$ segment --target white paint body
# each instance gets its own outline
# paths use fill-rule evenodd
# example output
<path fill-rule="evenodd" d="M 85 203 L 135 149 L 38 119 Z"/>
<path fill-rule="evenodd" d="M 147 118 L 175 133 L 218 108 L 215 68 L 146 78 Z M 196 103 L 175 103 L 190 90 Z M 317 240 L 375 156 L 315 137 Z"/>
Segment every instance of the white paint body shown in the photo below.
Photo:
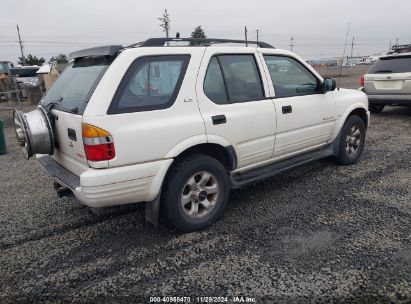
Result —
<path fill-rule="evenodd" d="M 80 186 L 72 192 L 80 201 L 91 207 L 102 207 L 121 204 L 151 201 L 157 197 L 167 172 L 176 157 L 184 151 L 198 144 L 213 143 L 224 147 L 233 146 L 237 158 L 237 168 L 230 173 L 242 172 L 318 148 L 334 141 L 337 137 L 348 115 L 354 110 L 360 108 L 365 110 L 369 117 L 367 96 L 360 91 L 343 89 L 320 94 L 283 98 L 276 98 L 274 89 L 268 69 L 263 58 L 264 54 L 289 56 L 299 61 L 322 82 L 322 78 L 314 69 L 293 53 L 283 50 L 246 47 L 142 47 L 123 50 L 109 67 L 97 86 L 89 102 L 83 115 L 79 115 L 53 110 L 59 117 L 56 126 L 56 136 L 60 147 L 52 157 L 67 169 L 80 177 Z M 119 84 L 130 65 L 138 58 L 146 56 L 174 55 L 190 55 L 189 64 L 176 100 L 172 106 L 166 109 L 120 114 L 106 114 Z M 265 95 L 265 100 L 221 105 L 217 105 L 207 98 L 203 90 L 204 79 L 210 59 L 214 54 L 254 54 L 260 71 Z M 73 142 L 67 136 L 66 128 L 73 128 L 80 138 L 82 123 L 94 125 L 107 131 L 112 135 L 115 148 L 115 158 L 109 161 L 91 162 L 86 160 L 82 141 Z M 211 116 L 221 114 L 227 116 L 227 124 L 213 125 Z M 291 105 L 294 111 L 287 115 L 282 114 L 281 109 L 283 105 Z"/>

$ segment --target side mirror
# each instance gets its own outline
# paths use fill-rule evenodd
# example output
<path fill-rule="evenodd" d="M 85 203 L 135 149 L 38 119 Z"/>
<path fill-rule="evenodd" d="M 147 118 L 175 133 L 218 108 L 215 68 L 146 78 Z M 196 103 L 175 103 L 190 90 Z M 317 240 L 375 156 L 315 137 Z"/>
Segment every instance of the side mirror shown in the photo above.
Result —
<path fill-rule="evenodd" d="M 324 93 L 331 91 L 334 91 L 336 88 L 336 80 L 332 78 L 325 78 L 323 84 L 323 89 Z"/>

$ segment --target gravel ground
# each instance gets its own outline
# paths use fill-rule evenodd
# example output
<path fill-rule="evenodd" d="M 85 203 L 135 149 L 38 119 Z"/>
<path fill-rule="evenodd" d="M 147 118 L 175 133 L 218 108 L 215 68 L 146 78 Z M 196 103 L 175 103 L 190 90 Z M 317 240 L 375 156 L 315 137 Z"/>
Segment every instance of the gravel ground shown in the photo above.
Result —
<path fill-rule="evenodd" d="M 220 221 L 204 231 L 184 235 L 163 223 L 158 229 L 144 222 L 144 209 L 138 204 L 105 209 L 93 215 L 88 208 L 71 199 L 59 199 L 52 189 L 51 180 L 34 160 L 24 161 L 11 128 L 5 129 L 9 153 L 0 157 L 0 303 L 33 302 L 149 302 L 151 296 L 191 296 L 192 303 L 197 299 L 193 296 L 228 296 L 231 302 L 234 296 L 249 296 L 259 303 L 285 302 L 296 303 L 322 302 L 411 303 L 411 108 L 392 107 L 377 115 L 373 115 L 363 156 L 358 164 L 350 167 L 338 166 L 327 160 L 316 162 L 233 192 L 226 213 Z"/>

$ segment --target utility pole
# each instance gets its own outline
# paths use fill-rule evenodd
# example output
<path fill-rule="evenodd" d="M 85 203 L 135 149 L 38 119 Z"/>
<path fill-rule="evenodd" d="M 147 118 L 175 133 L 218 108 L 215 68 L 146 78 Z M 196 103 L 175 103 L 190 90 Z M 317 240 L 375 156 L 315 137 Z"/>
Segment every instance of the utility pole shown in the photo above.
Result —
<path fill-rule="evenodd" d="M 294 40 L 294 38 L 295 37 L 291 36 L 290 49 L 292 51 L 293 51 L 294 43 L 293 44 Z"/>
<path fill-rule="evenodd" d="M 351 57 L 353 57 L 354 42 L 355 40 L 354 36 L 352 37 L 351 52 Z"/>
<path fill-rule="evenodd" d="M 256 33 L 256 41 L 259 41 L 259 31 L 257 28 Z"/>
<path fill-rule="evenodd" d="M 247 26 L 245 26 L 244 32 L 246 44 L 247 48 L 248 46 L 248 42 L 247 44 L 248 39 L 247 34 L 248 33 Z"/>
<path fill-rule="evenodd" d="M 164 22 L 159 25 L 162 27 L 163 27 L 164 31 L 166 34 L 166 38 L 169 38 L 170 22 L 169 14 L 168 13 L 166 8 L 162 18 L 159 18 L 157 19 L 161 21 Z M 169 46 L 169 41 L 167 41 L 167 46 Z"/>
<path fill-rule="evenodd" d="M 25 58 L 23 50 L 23 46 L 21 38 L 18 23 L 17 25 L 17 30 L 19 41 L 19 43 L 21 52 L 23 67 L 26 63 Z"/>

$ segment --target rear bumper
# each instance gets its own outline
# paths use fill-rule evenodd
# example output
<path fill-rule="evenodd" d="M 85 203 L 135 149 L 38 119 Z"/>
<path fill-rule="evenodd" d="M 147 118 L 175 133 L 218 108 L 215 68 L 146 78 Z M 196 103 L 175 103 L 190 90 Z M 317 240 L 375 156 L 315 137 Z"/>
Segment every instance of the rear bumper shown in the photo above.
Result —
<path fill-rule="evenodd" d="M 369 101 L 370 104 L 383 105 L 397 104 L 400 105 L 411 105 L 411 95 L 369 95 L 367 94 Z"/>
<path fill-rule="evenodd" d="M 71 189 L 73 193 L 79 201 L 88 206 L 97 208 L 132 203 L 152 201 L 156 198 L 160 191 L 161 186 L 166 173 L 173 160 L 171 159 L 121 167 L 102 169 L 95 169 L 89 168 L 78 176 L 68 170 L 62 166 L 50 156 L 43 156 L 38 159 L 43 168 L 52 176 L 55 181 Z"/>

